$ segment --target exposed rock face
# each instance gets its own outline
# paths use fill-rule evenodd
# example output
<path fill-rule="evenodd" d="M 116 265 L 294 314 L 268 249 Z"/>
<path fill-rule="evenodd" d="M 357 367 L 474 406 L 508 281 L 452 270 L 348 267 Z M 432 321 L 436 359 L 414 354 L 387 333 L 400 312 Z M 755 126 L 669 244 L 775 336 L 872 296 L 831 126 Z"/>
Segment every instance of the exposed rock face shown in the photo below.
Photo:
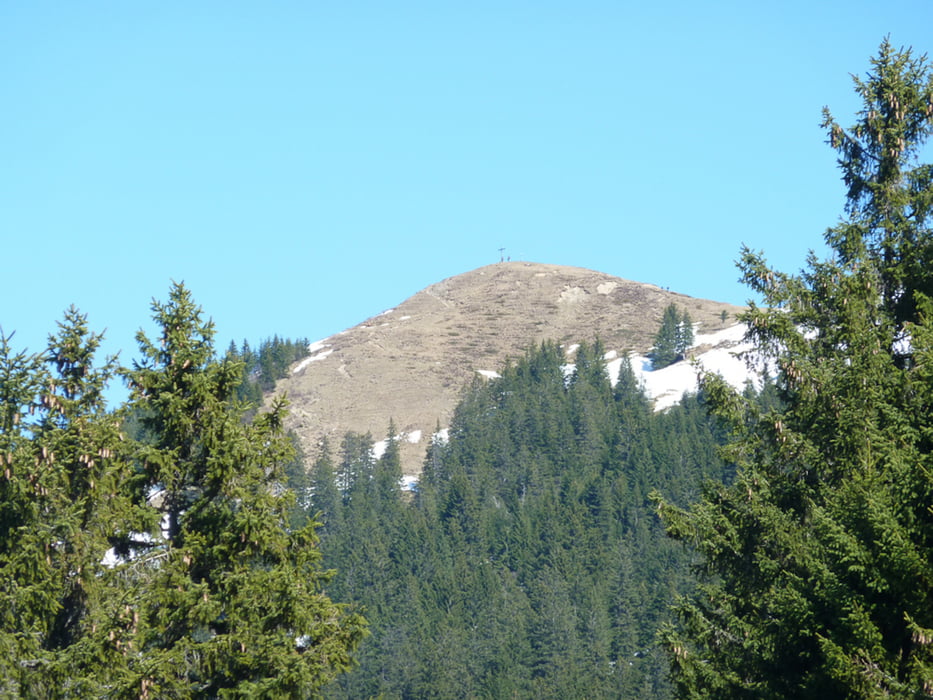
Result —
<path fill-rule="evenodd" d="M 307 456 L 316 457 L 322 437 L 328 436 L 335 451 L 345 431 L 370 432 L 377 441 L 384 438 L 391 418 L 406 440 L 402 441 L 403 470 L 408 474 L 419 473 L 426 446 L 438 423 L 446 428 L 463 388 L 483 371 L 497 371 L 508 357 L 519 357 L 528 347 L 549 339 L 568 345 L 600 338 L 608 351 L 645 353 L 650 347 L 665 307 L 672 302 L 688 312 L 701 333 L 723 328 L 722 311 L 732 316 L 742 309 L 717 302 L 692 298 L 648 284 L 633 282 L 586 269 L 533 263 L 511 262 L 492 265 L 446 279 L 423 290 L 395 307 L 315 345 L 311 357 L 295 365 L 292 374 L 277 385 L 277 393 L 286 392 L 291 402 L 290 426 L 298 433 Z"/>

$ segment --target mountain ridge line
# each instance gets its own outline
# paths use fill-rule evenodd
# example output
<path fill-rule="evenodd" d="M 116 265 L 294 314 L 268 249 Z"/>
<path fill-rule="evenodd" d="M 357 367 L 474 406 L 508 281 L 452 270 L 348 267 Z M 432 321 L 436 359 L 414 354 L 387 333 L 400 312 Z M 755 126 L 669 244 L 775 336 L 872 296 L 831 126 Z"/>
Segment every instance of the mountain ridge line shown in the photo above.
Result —
<path fill-rule="evenodd" d="M 315 458 L 325 437 L 335 451 L 345 432 L 370 433 L 375 441 L 384 438 L 391 419 L 400 434 L 427 436 L 418 442 L 400 441 L 404 473 L 419 474 L 429 438 L 438 425 L 446 429 L 464 388 L 480 373 L 499 370 L 508 358 L 515 358 L 542 341 L 553 341 L 566 346 L 599 338 L 608 352 L 643 354 L 650 349 L 665 307 L 673 303 L 688 313 L 700 333 L 714 332 L 735 323 L 735 317 L 744 307 L 689 296 L 653 285 L 583 268 L 531 262 L 499 262 L 435 282 L 396 305 L 352 327 L 310 345 L 311 355 L 293 366 L 288 377 L 277 382 L 275 394 L 286 393 L 292 405 L 286 425 L 296 433 L 306 457 Z"/>

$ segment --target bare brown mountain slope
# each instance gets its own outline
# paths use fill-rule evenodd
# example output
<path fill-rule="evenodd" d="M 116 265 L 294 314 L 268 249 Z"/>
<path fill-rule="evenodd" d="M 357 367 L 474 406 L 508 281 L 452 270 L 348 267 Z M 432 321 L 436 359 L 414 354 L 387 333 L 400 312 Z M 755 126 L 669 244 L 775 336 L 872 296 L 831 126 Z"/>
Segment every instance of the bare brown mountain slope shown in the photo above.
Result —
<path fill-rule="evenodd" d="M 644 352 L 650 348 L 665 307 L 672 302 L 686 310 L 702 332 L 722 328 L 722 311 L 733 316 L 740 308 L 713 301 L 696 299 L 644 283 L 632 282 L 588 269 L 523 262 L 493 264 L 434 284 L 389 310 L 319 343 L 310 357 L 295 365 L 289 377 L 279 382 L 276 393 L 286 392 L 292 404 L 289 424 L 298 434 L 306 454 L 313 459 L 318 453 L 321 440 L 326 434 L 335 450 L 346 431 L 370 432 L 376 441 L 384 438 L 391 418 L 406 439 L 402 444 L 403 470 L 409 474 L 419 473 L 428 440 L 438 424 L 446 428 L 463 389 L 480 371 L 497 371 L 508 357 L 519 357 L 528 347 L 550 339 L 567 345 L 599 337 L 608 350 Z"/>

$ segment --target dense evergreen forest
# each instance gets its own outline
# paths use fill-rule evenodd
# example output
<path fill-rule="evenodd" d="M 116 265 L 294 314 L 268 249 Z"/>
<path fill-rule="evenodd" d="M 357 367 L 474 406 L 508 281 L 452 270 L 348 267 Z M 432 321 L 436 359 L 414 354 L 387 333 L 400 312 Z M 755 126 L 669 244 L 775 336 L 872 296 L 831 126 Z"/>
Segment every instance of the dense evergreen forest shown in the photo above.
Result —
<path fill-rule="evenodd" d="M 633 697 L 668 697 L 666 663 L 655 642 L 656 631 L 674 597 L 692 586 L 689 551 L 666 537 L 648 495 L 657 488 L 674 502 L 687 505 L 699 496 L 704 480 L 727 481 L 730 469 L 715 454 L 722 436 L 697 396 L 661 415 L 652 412 L 627 364 L 613 389 L 598 343 L 577 348 L 573 373 L 566 374 L 567 355 L 558 345 L 546 343 L 502 370 L 500 379 L 478 381 L 463 395 L 446 442 L 434 439 L 415 493 L 401 493 L 397 444 L 393 442 L 379 459 L 372 458 L 371 437 L 348 434 L 333 457 L 327 452 L 313 465 L 311 511 L 319 514 L 325 564 L 340 571 L 327 589 L 335 599 L 357 601 L 364 606 L 373 635 L 360 651 L 361 666 L 327 691 L 333 697 Z"/>
<path fill-rule="evenodd" d="M 232 340 L 228 348 L 226 357 L 229 361 L 241 363 L 242 367 L 241 379 L 236 390 L 236 396 L 240 401 L 257 407 L 262 404 L 264 395 L 273 391 L 277 380 L 286 377 L 290 366 L 297 361 L 307 356 L 309 344 L 308 339 L 286 339 L 275 335 L 270 339 L 266 339 L 260 342 L 255 351 L 245 339 L 239 347 Z"/>

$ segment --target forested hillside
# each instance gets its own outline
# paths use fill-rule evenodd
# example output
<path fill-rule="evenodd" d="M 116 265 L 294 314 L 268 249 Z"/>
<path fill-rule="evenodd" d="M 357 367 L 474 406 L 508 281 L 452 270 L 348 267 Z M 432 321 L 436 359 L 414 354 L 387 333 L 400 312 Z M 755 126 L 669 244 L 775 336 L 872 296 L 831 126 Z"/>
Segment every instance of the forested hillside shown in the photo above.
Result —
<path fill-rule="evenodd" d="M 236 391 L 237 398 L 241 401 L 258 406 L 262 404 L 263 395 L 272 392 L 275 387 L 276 381 L 286 376 L 291 365 L 297 361 L 307 356 L 309 344 L 307 339 L 283 339 L 276 335 L 270 339 L 266 339 L 260 342 L 255 351 L 245 339 L 239 347 L 231 341 L 225 357 L 230 361 L 242 363 L 241 381 Z"/>
<path fill-rule="evenodd" d="M 615 388 L 611 387 L 600 344 L 579 346 L 572 375 L 565 374 L 566 356 L 562 348 L 547 342 L 501 371 L 501 378 L 473 383 L 457 408 L 448 443 L 434 439 L 415 493 L 400 492 L 397 441 L 377 460 L 372 457 L 371 437 L 348 434 L 332 457 L 327 453 L 313 466 L 311 512 L 319 513 L 325 565 L 340 571 L 327 590 L 337 599 L 359 601 L 371 623 L 372 637 L 360 652 L 361 666 L 328 691 L 333 697 L 550 697 L 666 697 L 666 662 L 655 645 L 656 631 L 675 595 L 691 586 L 688 550 L 666 538 L 647 495 L 657 488 L 675 503 L 688 504 L 699 496 L 704 479 L 728 480 L 729 468 L 715 454 L 721 435 L 696 396 L 663 414 L 653 414 L 626 364 Z"/>

